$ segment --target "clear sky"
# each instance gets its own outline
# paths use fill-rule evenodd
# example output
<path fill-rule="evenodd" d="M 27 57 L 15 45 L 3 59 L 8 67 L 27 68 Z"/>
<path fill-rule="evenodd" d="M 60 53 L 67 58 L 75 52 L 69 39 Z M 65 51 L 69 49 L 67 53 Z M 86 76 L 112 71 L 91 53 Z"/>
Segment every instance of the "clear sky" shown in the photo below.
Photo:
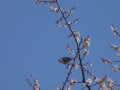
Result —
<path fill-rule="evenodd" d="M 65 56 L 71 56 L 66 49 L 66 44 L 70 44 L 74 41 L 68 39 L 67 37 L 69 33 L 68 29 L 64 30 L 59 30 L 55 24 L 55 22 L 60 16 L 60 14 L 52 13 L 48 10 L 49 5 L 36 5 L 33 0 L 1 0 L 0 3 L 0 90 L 31 90 L 31 88 L 26 84 L 25 79 L 32 74 L 40 81 L 41 89 L 44 90 L 54 90 L 54 85 L 58 84 L 61 85 L 65 78 L 67 70 L 64 65 L 60 64 L 58 61 L 59 58 Z M 79 23 L 73 26 L 76 30 L 80 32 L 81 36 L 84 37 L 87 35 L 90 35 L 91 39 L 90 53 L 88 57 L 85 58 L 86 62 L 92 60 L 93 66 L 89 68 L 96 76 L 101 77 L 107 74 L 114 80 L 120 84 L 119 80 L 118 80 L 120 72 L 115 73 L 111 71 L 109 67 L 101 62 L 100 57 L 106 57 L 110 58 L 114 60 L 120 60 L 115 56 L 115 52 L 108 46 L 112 43 L 120 44 L 120 40 L 113 35 L 110 28 L 110 24 L 115 24 L 120 29 L 120 0 L 71 0 L 67 1 L 67 0 L 62 1 L 58 0 L 63 8 L 70 8 L 74 6 L 78 6 L 77 7 L 72 16 L 72 20 L 79 18 Z M 80 73 L 79 71 L 75 70 L 75 73 L 73 79 L 79 79 L 82 77 L 79 77 Z"/>

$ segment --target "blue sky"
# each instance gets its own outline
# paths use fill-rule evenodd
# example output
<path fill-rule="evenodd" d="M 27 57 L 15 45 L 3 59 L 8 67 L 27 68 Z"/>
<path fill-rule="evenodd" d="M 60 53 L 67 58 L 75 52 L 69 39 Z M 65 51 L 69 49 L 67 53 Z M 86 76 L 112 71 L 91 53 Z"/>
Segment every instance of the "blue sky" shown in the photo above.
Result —
<path fill-rule="evenodd" d="M 28 0 L 30 1 L 24 0 L 0 0 L 0 12 L 1 10 L 0 19 L 0 72 L 1 70 L 0 79 L 0 90 L 31 90 L 24 80 L 32 74 L 40 81 L 41 89 L 44 90 L 50 90 L 54 89 L 54 85 L 58 84 L 61 85 L 65 78 L 67 70 L 66 71 L 65 66 L 59 63 L 58 59 L 63 56 L 70 56 L 70 55 L 65 48 L 66 44 L 70 43 L 71 45 L 72 40 L 70 40 L 66 37 L 69 35 L 69 31 L 65 30 L 59 30 L 55 24 L 55 21 L 59 18 L 60 14 L 52 13 L 48 10 L 49 5 L 35 5 L 33 0 Z M 80 0 L 60 1 L 62 8 L 70 8 L 77 5 L 77 9 L 74 12 L 72 16 L 72 20 L 79 18 L 79 23 L 73 26 L 76 30 L 80 32 L 81 36 L 84 37 L 87 35 L 91 35 L 91 44 L 90 49 L 89 47 L 90 52 L 89 56 L 85 58 L 86 62 L 92 60 L 93 62 L 93 66 L 89 68 L 99 77 L 103 76 L 107 73 L 110 77 L 118 82 L 120 80 L 117 80 L 120 73 L 118 72 L 113 74 L 108 66 L 102 63 L 100 59 L 102 57 L 107 57 L 115 60 L 119 60 L 119 58 L 116 58 L 115 53 L 112 49 L 109 48 L 109 44 L 113 43 L 120 44 L 119 39 L 114 36 L 111 31 L 110 26 L 111 24 L 115 24 L 120 29 L 120 11 L 119 13 L 120 4 L 119 6 L 120 0 L 114 0 Z M 81 73 L 78 73 L 76 69 L 73 79 L 81 78 L 77 76 Z"/>

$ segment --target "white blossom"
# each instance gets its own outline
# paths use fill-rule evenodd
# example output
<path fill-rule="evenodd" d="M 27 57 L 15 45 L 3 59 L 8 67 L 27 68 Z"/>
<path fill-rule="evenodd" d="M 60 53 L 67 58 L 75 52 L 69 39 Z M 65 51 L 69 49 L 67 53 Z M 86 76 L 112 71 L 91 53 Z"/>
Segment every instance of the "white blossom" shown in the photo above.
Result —
<path fill-rule="evenodd" d="M 80 40 L 80 33 L 74 30 L 72 30 L 73 33 L 77 41 L 78 44 Z"/>
<path fill-rule="evenodd" d="M 120 36 L 120 34 L 117 28 L 113 25 L 111 25 L 111 29 L 114 35 L 116 36 Z"/>
<path fill-rule="evenodd" d="M 120 50 L 120 46 L 114 45 L 116 44 L 111 44 L 110 47 L 116 51 L 119 51 Z"/>
<path fill-rule="evenodd" d="M 108 78 L 106 74 L 103 78 L 97 78 L 97 76 L 95 80 L 97 84 L 99 84 L 100 87 L 104 86 L 105 82 Z"/>
<path fill-rule="evenodd" d="M 83 48 L 88 48 L 90 45 L 90 41 L 91 41 L 89 36 L 88 36 L 84 39 L 83 44 Z"/>
<path fill-rule="evenodd" d="M 75 54 L 74 50 L 68 45 L 66 46 L 67 50 L 71 53 L 69 54 L 73 54 L 71 55 Z"/>
<path fill-rule="evenodd" d="M 65 90 L 71 90 L 71 87 L 69 86 L 67 86 Z"/>
<path fill-rule="evenodd" d="M 76 70 L 79 66 L 77 63 L 74 63 L 73 66 Z"/>
<path fill-rule="evenodd" d="M 107 86 L 110 88 L 114 88 L 115 86 L 115 84 L 113 80 L 112 79 L 108 79 L 107 82 Z"/>
<path fill-rule="evenodd" d="M 112 70 L 116 72 L 120 70 L 120 67 L 118 65 L 114 65 L 112 69 Z"/>
<path fill-rule="evenodd" d="M 38 80 L 35 80 L 35 82 L 33 86 L 33 90 L 40 90 L 40 86 Z"/>
<path fill-rule="evenodd" d="M 55 85 L 55 90 L 61 90 L 61 87 L 57 85 Z"/>
<path fill-rule="evenodd" d="M 105 58 L 101 58 L 104 63 L 110 65 L 112 64 L 112 61 L 109 59 Z"/>
<path fill-rule="evenodd" d="M 83 53 L 85 56 L 89 54 L 89 53 L 88 49 L 84 49 Z"/>
<path fill-rule="evenodd" d="M 58 12 L 56 13 L 60 12 L 60 8 L 50 6 L 49 10 L 50 8 L 50 11 L 54 12 Z"/>
<path fill-rule="evenodd" d="M 87 64 L 90 66 L 92 66 L 92 62 L 91 61 Z"/>
<path fill-rule="evenodd" d="M 99 85 L 99 90 L 114 90 L 115 86 L 115 84 L 113 80 L 107 77 L 107 75 L 106 75 L 102 78 L 96 78 L 95 80 L 98 85 Z"/>
<path fill-rule="evenodd" d="M 80 33 L 74 30 L 72 30 L 72 34 L 71 34 L 67 37 L 72 38 L 73 36 L 76 40 L 78 44 L 80 41 Z"/>
<path fill-rule="evenodd" d="M 77 81 L 75 80 L 69 80 L 67 81 L 71 84 L 69 85 L 76 85 Z"/>
<path fill-rule="evenodd" d="M 120 53 L 117 53 L 116 56 L 120 57 Z"/>
<path fill-rule="evenodd" d="M 90 85 L 92 82 L 92 80 L 93 79 L 89 78 L 85 81 L 86 85 Z"/>

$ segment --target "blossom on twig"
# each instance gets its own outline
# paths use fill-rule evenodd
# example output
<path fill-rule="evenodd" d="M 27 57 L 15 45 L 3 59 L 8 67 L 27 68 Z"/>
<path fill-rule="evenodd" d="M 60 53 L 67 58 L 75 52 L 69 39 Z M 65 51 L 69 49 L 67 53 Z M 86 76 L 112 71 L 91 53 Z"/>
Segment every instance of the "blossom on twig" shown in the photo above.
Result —
<path fill-rule="evenodd" d="M 72 30 L 72 33 L 74 34 L 71 34 L 67 37 L 72 38 L 74 35 L 74 37 L 76 40 L 78 44 L 80 41 L 80 33 L 78 31 L 74 30 Z"/>
<path fill-rule="evenodd" d="M 120 53 L 117 53 L 116 56 L 120 57 Z"/>
<path fill-rule="evenodd" d="M 120 70 L 120 67 L 118 65 L 114 65 L 112 68 L 113 71 L 116 72 Z"/>
<path fill-rule="evenodd" d="M 51 7 L 49 8 L 51 12 L 58 12 L 56 13 L 60 12 L 60 8 L 56 7 L 49 6 Z"/>
<path fill-rule="evenodd" d="M 84 56 L 85 54 L 85 56 L 89 54 L 89 53 L 88 49 L 84 49 L 83 54 Z"/>
<path fill-rule="evenodd" d="M 40 86 L 38 80 L 35 80 L 33 87 L 33 90 L 40 90 Z"/>
<path fill-rule="evenodd" d="M 106 75 L 102 78 L 96 78 L 95 80 L 96 82 L 99 86 L 99 90 L 114 90 L 115 86 L 115 84 L 113 80 L 107 77 L 109 76 Z"/>
<path fill-rule="evenodd" d="M 71 84 L 69 85 L 76 85 L 77 83 L 77 81 L 75 80 L 69 80 L 67 81 Z"/>
<path fill-rule="evenodd" d="M 112 24 L 111 27 L 111 29 L 114 35 L 116 36 L 120 36 L 120 34 L 117 28 Z"/>
<path fill-rule="evenodd" d="M 90 45 L 90 41 L 91 41 L 89 36 L 87 36 L 83 41 L 83 43 L 82 47 L 84 48 L 88 48 Z"/>
<path fill-rule="evenodd" d="M 83 85 L 81 86 L 86 87 L 86 85 L 90 85 L 92 83 L 92 79 L 90 78 L 89 78 L 85 81 L 86 82 L 81 84 Z"/>
<path fill-rule="evenodd" d="M 110 47 L 116 51 L 119 51 L 120 50 L 120 46 L 114 45 L 116 44 L 111 44 Z"/>
<path fill-rule="evenodd" d="M 110 65 L 112 65 L 112 61 L 109 59 L 105 58 L 101 58 L 104 63 Z"/>
<path fill-rule="evenodd" d="M 67 47 L 67 50 L 71 53 L 69 54 L 73 54 L 71 55 L 75 54 L 74 50 L 67 44 L 66 49 Z"/>

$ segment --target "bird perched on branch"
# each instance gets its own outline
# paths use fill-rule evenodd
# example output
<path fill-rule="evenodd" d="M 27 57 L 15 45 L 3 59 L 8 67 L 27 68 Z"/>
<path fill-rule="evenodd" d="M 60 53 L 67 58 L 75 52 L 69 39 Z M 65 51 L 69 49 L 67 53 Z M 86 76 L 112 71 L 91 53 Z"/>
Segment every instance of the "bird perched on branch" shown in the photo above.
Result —
<path fill-rule="evenodd" d="M 59 59 L 59 62 L 65 64 L 65 65 L 68 64 L 72 59 L 73 61 L 73 58 L 67 57 L 63 57 Z"/>

